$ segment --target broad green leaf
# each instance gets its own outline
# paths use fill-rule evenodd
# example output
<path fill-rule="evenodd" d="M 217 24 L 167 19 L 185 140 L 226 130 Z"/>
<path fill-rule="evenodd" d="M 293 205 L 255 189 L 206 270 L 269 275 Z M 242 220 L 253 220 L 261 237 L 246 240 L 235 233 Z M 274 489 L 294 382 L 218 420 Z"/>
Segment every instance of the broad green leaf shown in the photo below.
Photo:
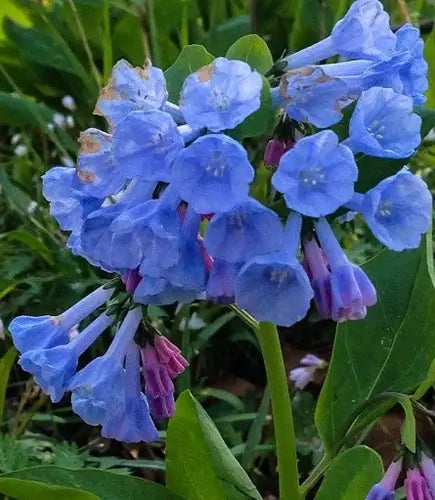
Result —
<path fill-rule="evenodd" d="M 435 299 L 432 260 L 431 235 L 427 234 L 419 249 L 397 253 L 384 250 L 364 265 L 365 270 L 377 289 L 379 303 L 369 309 L 366 320 L 360 321 L 348 321 L 338 325 L 330 366 L 316 409 L 316 422 L 328 452 L 332 452 L 335 444 L 344 437 L 350 417 L 357 408 L 380 393 L 392 391 L 409 394 L 425 379 L 429 367 L 435 356 Z"/>
<path fill-rule="evenodd" d="M 231 45 L 241 37 L 250 33 L 251 29 L 249 16 L 245 15 L 241 15 L 230 19 L 221 23 L 221 24 L 213 26 L 208 35 L 203 41 L 204 44 L 207 49 L 216 56 L 224 56 Z"/>
<path fill-rule="evenodd" d="M 26 212 L 28 207 L 32 200 L 27 194 L 27 193 L 10 180 L 4 168 L 0 168 L 0 192 L 2 196 L 6 199 L 13 209 L 19 212 Z"/>
<path fill-rule="evenodd" d="M 96 469 L 71 470 L 64 468 L 52 466 L 40 466 L 21 470 L 6 474 L 0 477 L 10 477 L 35 481 L 39 481 L 48 484 L 83 489 L 94 494 L 101 500 L 135 500 L 140 499 L 165 500 L 181 500 L 178 496 L 172 493 L 161 485 L 150 481 L 133 477 Z M 57 498 L 55 494 L 54 496 L 46 496 L 44 500 L 48 498 Z M 35 500 L 34 496 L 28 500 Z"/>
<path fill-rule="evenodd" d="M 373 485 L 381 479 L 383 472 L 382 460 L 376 452 L 369 448 L 364 446 L 357 446 L 342 453 L 334 459 L 327 472 L 318 492 L 314 500 L 360 500 L 364 499 Z"/>
<path fill-rule="evenodd" d="M 53 117 L 54 111 L 43 104 L 37 103 L 19 95 L 0 91 L 0 124 L 9 126 L 12 125 L 22 126 L 26 125 L 44 127 Z"/>
<path fill-rule="evenodd" d="M 170 100 L 176 103 L 179 103 L 180 94 L 184 81 L 188 75 L 209 64 L 213 61 L 214 57 L 201 45 L 189 45 L 184 47 L 174 64 L 165 71 L 165 76 Z"/>
<path fill-rule="evenodd" d="M 247 498 L 262 499 L 255 487 L 241 466 L 233 456 L 220 435 L 213 422 L 202 407 L 195 399 L 189 391 L 185 391 L 177 400 L 175 416 L 169 421 L 166 444 L 166 479 L 168 488 L 181 496 L 190 500 L 233 500 Z"/>
<path fill-rule="evenodd" d="M 295 20 L 293 24 L 290 36 L 290 49 L 294 52 L 306 47 L 316 42 L 325 37 L 329 34 L 329 26 L 331 25 L 332 17 L 327 4 L 320 6 L 317 0 L 301 0 L 297 2 L 298 8 Z"/>
<path fill-rule="evenodd" d="M 427 375 L 425 379 L 420 385 L 413 396 L 414 399 L 421 399 L 424 395 L 435 383 L 435 359 L 434 359 L 431 364 L 428 371 Z"/>
<path fill-rule="evenodd" d="M 247 137 L 253 137 L 264 134 L 273 124 L 274 116 L 275 116 L 270 93 L 270 86 L 265 77 L 262 77 L 263 81 L 263 85 L 261 95 L 261 101 L 260 108 L 248 117 L 239 125 L 235 128 L 228 131 L 228 134 L 235 138 L 236 140 L 240 141 Z"/>
<path fill-rule="evenodd" d="M 8 382 L 11 369 L 15 361 L 17 355 L 17 351 L 14 347 L 10 347 L 4 356 L 0 359 L 0 422 L 3 422 L 4 410 L 5 399 Z"/>
<path fill-rule="evenodd" d="M 243 37 L 236 41 L 228 50 L 226 56 L 229 59 L 234 59 L 243 61 L 250 65 L 252 69 L 264 74 L 273 66 L 273 59 L 269 49 L 265 41 L 259 36 L 254 34 L 250 34 Z"/>
<path fill-rule="evenodd" d="M 53 499 L 55 498 L 59 500 L 98 500 L 97 496 L 89 492 L 80 490 L 80 489 L 61 486 L 53 486 L 34 481 L 11 478 L 6 478 L 0 477 L 0 492 L 9 497 L 16 498 L 20 500 L 42 500 Z"/>
<path fill-rule="evenodd" d="M 120 18 L 116 24 L 113 33 L 112 42 L 117 51 L 117 56 L 124 57 L 128 59 L 130 63 L 136 66 L 142 66 L 145 59 L 145 53 L 141 23 L 138 17 L 127 14 Z"/>
<path fill-rule="evenodd" d="M 406 397 L 398 399 L 404 411 L 405 417 L 404 421 L 402 425 L 401 430 L 402 443 L 414 454 L 416 450 L 416 423 L 413 408 L 410 399 Z"/>

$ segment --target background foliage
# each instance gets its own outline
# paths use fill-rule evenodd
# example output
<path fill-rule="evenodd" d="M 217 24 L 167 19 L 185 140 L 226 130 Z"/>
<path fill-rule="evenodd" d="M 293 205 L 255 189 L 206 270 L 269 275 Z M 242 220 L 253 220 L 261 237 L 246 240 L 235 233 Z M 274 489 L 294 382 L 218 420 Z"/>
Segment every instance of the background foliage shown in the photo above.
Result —
<path fill-rule="evenodd" d="M 76 141 L 79 131 L 92 126 L 104 127 L 101 119 L 91 114 L 99 89 L 108 79 L 113 63 L 122 57 L 139 66 L 146 56 L 165 69 L 170 97 L 176 99 L 185 75 L 220 55 L 243 59 L 263 73 L 285 50 L 296 50 L 323 38 L 348 7 L 347 0 L 4 0 L 0 4 L 0 315 L 5 326 L 15 314 L 59 313 L 106 277 L 64 248 L 65 238 L 51 218 L 41 192 L 40 176 L 53 164 L 72 165 L 78 148 Z M 14 363 L 16 353 L 4 328 L 0 366 L 0 474 L 0 492 L 21 498 L 154 498 L 255 498 L 278 491 L 273 433 L 264 370 L 255 335 L 230 309 L 206 303 L 197 303 L 181 307 L 149 308 L 151 320 L 182 347 L 192 366 L 180 379 L 177 391 L 191 390 L 183 394 L 168 429 L 161 425 L 161 442 L 129 446 L 99 438 L 98 429 L 84 425 L 71 411 L 67 399 L 55 407 Z M 305 321 L 281 332 L 286 365 L 290 371 L 305 353 L 314 352 L 328 360 L 336 337 L 329 372 L 321 392 L 321 377 L 293 398 L 300 470 L 303 477 L 320 461 L 324 450 L 332 456 L 339 444 L 369 443 L 388 462 L 399 439 L 402 409 L 409 401 L 396 393 L 411 394 L 425 379 L 435 354 L 433 273 L 431 239 L 427 239 L 420 249 L 392 256 L 380 248 L 359 219 L 335 229 L 355 262 L 367 262 L 366 269 L 378 288 L 380 300 L 364 322 L 336 325 L 320 320 L 313 311 Z M 315 499 L 332 498 L 329 489 L 343 478 L 352 477 L 359 490 L 334 492 L 334 498 L 357 499 L 354 491 L 363 491 L 382 474 L 380 456 L 360 444 L 334 460 Z M 265 82 L 263 109 L 234 131 L 235 137 L 258 136 L 244 142 L 257 173 L 253 191 L 258 200 L 267 201 L 270 172 L 261 162 L 266 139 L 270 137 L 272 118 L 264 114 L 268 92 Z M 408 16 L 423 32 L 431 71 L 427 106 L 435 108 L 435 31 L 431 32 L 435 8 L 429 0 L 410 0 L 405 11 L 403 2 L 384 1 L 396 27 Z M 431 132 L 410 164 L 435 189 L 435 137 Z M 402 165 L 368 158 L 359 165 L 365 189 Z M 433 369 L 421 392 L 426 406 L 435 410 Z M 73 96 L 77 109 L 67 110 L 61 102 L 65 95 Z M 423 436 L 430 430 L 425 420 L 416 421 Z M 426 113 L 426 132 L 434 125 L 433 115 Z M 95 344 L 93 356 L 103 350 L 103 344 Z M 238 38 L 257 32 L 262 38 Z M 198 496 L 188 496 L 193 483 Z M 165 467 L 168 490 L 162 487 Z M 165 464 L 164 442 L 167 437 L 167 460 Z M 360 434 L 370 424 L 371 432 Z M 387 391 L 391 396 L 378 398 Z"/>

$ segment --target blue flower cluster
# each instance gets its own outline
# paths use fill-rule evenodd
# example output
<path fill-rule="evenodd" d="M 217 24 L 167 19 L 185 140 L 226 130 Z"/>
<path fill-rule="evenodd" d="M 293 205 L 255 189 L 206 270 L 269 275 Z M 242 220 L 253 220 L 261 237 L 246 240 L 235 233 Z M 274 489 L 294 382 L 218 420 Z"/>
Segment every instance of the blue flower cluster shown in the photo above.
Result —
<path fill-rule="evenodd" d="M 430 228 L 432 198 L 424 182 L 405 168 L 365 193 L 354 192 L 358 174 L 354 153 L 391 158 L 407 158 L 419 144 L 421 120 L 412 107 L 423 103 L 427 66 L 422 57 L 422 42 L 417 31 L 407 24 L 394 34 L 388 26 L 388 17 L 377 0 L 356 0 L 343 19 L 336 24 L 330 37 L 287 58 L 288 69 L 277 88 L 271 89 L 273 104 L 293 119 L 324 128 L 340 121 L 342 108 L 355 103 L 349 126 L 349 137 L 342 142 L 332 130 L 322 130 L 297 140 L 276 140 L 267 150 L 277 168 L 271 182 L 291 212 L 284 222 L 277 213 L 249 195 L 255 172 L 245 148 L 227 133 L 260 108 L 263 78 L 246 63 L 221 57 L 185 78 L 178 106 L 168 101 L 164 73 L 147 62 L 144 68 L 134 68 L 125 61 L 116 63 L 108 85 L 102 90 L 95 112 L 107 118 L 110 133 L 91 128 L 81 133 L 77 168 L 54 167 L 43 176 L 43 194 L 50 203 L 51 213 L 63 230 L 70 231 L 68 246 L 95 266 L 122 276 L 129 297 L 123 320 L 107 353 L 76 373 L 78 358 L 103 331 L 121 318 L 108 310 L 84 328 L 78 337 L 72 340 L 68 332 L 112 296 L 113 289 L 99 289 L 58 317 L 18 317 L 9 327 L 21 355 L 20 363 L 56 402 L 70 389 L 74 410 L 91 424 L 102 424 L 104 435 L 125 440 L 151 440 L 157 436 L 149 412 L 157 419 L 173 414 L 173 378 L 185 368 L 186 362 L 173 344 L 153 339 L 140 351 L 133 338 L 141 322 L 140 304 L 162 305 L 206 298 L 221 303 L 236 303 L 259 320 L 289 326 L 305 317 L 313 299 L 322 316 L 338 321 L 361 319 L 376 301 L 376 290 L 367 275 L 347 258 L 326 219 L 341 207 L 361 213 L 374 235 L 390 249 L 398 251 L 418 247 L 422 234 Z M 350 60 L 321 66 L 315 64 L 337 54 Z M 146 385 L 142 392 L 140 381 L 140 356 Z M 312 232 L 302 231 L 304 217 L 311 222 Z M 290 123 L 284 114 L 282 124 Z M 298 257 L 302 246 L 303 262 Z"/>

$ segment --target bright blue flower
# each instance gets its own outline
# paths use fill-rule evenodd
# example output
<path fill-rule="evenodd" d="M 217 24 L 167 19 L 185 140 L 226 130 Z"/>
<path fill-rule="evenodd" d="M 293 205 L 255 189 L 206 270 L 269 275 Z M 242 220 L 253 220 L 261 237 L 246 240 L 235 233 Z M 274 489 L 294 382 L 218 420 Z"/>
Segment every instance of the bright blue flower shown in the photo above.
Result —
<path fill-rule="evenodd" d="M 381 485 L 377 484 L 371 488 L 371 489 L 365 499 L 366 500 L 394 500 L 394 492 L 388 490 Z"/>
<path fill-rule="evenodd" d="M 163 277 L 155 277 L 144 275 L 142 279 L 135 291 L 133 295 L 135 302 L 143 304 L 162 305 L 171 304 L 177 302 L 181 302 L 185 303 L 190 302 L 198 297 L 198 291 L 172 285 L 169 280 Z"/>
<path fill-rule="evenodd" d="M 232 129 L 244 121 L 244 119 L 257 110 L 260 106 L 260 97 L 262 86 L 262 78 L 256 71 L 252 71 L 249 65 L 245 62 L 218 57 L 211 64 L 202 68 L 186 78 L 181 94 L 180 109 L 187 123 L 194 128 L 206 128 L 214 132 L 219 132 L 226 129 Z"/>
<path fill-rule="evenodd" d="M 236 278 L 242 266 L 242 263 L 232 263 L 222 260 L 214 259 L 213 264 L 210 271 L 206 289 L 206 295 L 207 299 L 212 300 L 217 303 L 222 304 L 230 304 L 235 302 L 235 292 L 234 290 Z"/>
<path fill-rule="evenodd" d="M 148 59 L 143 68 L 134 68 L 126 60 L 120 60 L 114 65 L 111 77 L 107 86 L 102 89 L 101 93 L 96 105 L 94 113 L 105 117 L 113 130 L 131 111 L 139 110 L 146 111 L 156 109 L 161 109 L 165 104 L 167 98 L 167 94 L 165 80 L 163 72 L 158 68 L 153 67 Z"/>
<path fill-rule="evenodd" d="M 58 316 L 21 316 L 17 317 L 10 323 L 9 328 L 15 346 L 21 354 L 33 350 L 45 349 L 68 343 L 69 339 L 69 332 L 72 327 L 79 323 L 96 309 L 109 299 L 113 291 L 112 289 L 106 290 L 100 287 L 68 309 Z"/>
<path fill-rule="evenodd" d="M 43 184 L 42 188 L 44 196 L 50 203 L 50 215 L 55 218 L 62 230 L 72 230 L 80 228 L 82 222 L 86 215 L 100 207 L 103 200 L 85 195 L 82 191 L 81 183 L 76 175 L 75 169 L 68 167 L 54 167 L 42 176 Z"/>
<path fill-rule="evenodd" d="M 295 147 L 282 156 L 278 169 L 271 179 L 275 188 L 283 194 L 288 207 L 305 215 L 315 217 L 330 214 L 352 198 L 354 191 L 354 184 L 359 174 L 351 150 L 346 146 L 338 143 L 338 138 L 334 132 L 327 130 L 301 139 L 296 143 Z"/>
<path fill-rule="evenodd" d="M 114 161 L 112 149 L 112 136 L 94 128 L 90 128 L 80 134 L 79 141 L 81 147 L 79 152 L 76 173 L 78 178 L 81 182 L 80 191 L 92 197 L 103 198 L 112 194 L 118 193 L 124 186 L 126 182 L 124 172 L 124 168 L 121 169 Z"/>
<path fill-rule="evenodd" d="M 135 334 L 141 320 L 141 308 L 137 307 L 127 313 L 111 345 L 105 355 L 95 359 L 74 375 L 68 386 L 72 393 L 71 400 L 73 411 L 77 414 L 87 423 L 91 425 L 102 425 L 111 412 L 119 412 L 125 406 L 126 376 L 123 364 L 128 349 L 133 340 Z"/>
<path fill-rule="evenodd" d="M 417 248 L 420 243 L 422 234 L 428 231 L 431 223 L 432 205 L 432 199 L 431 194 L 425 182 L 419 177 L 404 169 L 393 176 L 386 178 L 364 195 L 356 195 L 351 204 L 354 208 L 362 213 L 369 227 L 378 240 L 394 251 L 401 251 L 407 249 Z"/>
<path fill-rule="evenodd" d="M 285 107 L 289 117 L 298 121 L 311 123 L 317 127 L 322 128 L 328 127 L 340 121 L 342 117 L 342 109 L 351 102 L 349 96 L 350 92 L 343 79 L 330 76 L 320 67 L 311 66 L 289 71 L 282 76 L 279 88 L 272 89 L 272 99 L 274 104 Z"/>
<path fill-rule="evenodd" d="M 315 223 L 316 232 L 331 272 L 329 277 L 331 290 L 331 317 L 334 321 L 355 320 L 361 319 L 365 317 L 367 312 L 367 306 L 371 306 L 375 304 L 377 300 L 376 291 L 372 283 L 362 269 L 355 265 L 351 264 L 342 249 L 326 219 L 322 218 Z"/>
<path fill-rule="evenodd" d="M 78 358 L 114 320 L 103 313 L 85 329 L 74 339 L 66 345 L 60 345 L 50 348 L 27 351 L 20 357 L 18 362 L 23 369 L 32 374 L 36 382 L 46 394 L 50 395 L 52 402 L 59 402 L 62 398 L 69 383 L 77 368 Z"/>
<path fill-rule="evenodd" d="M 133 252 L 127 251 L 118 257 L 119 262 L 123 264 L 123 267 L 133 269 L 141 265 L 141 273 L 153 276 L 160 276 L 162 270 L 174 265 L 179 260 L 179 251 L 181 232 L 181 220 L 177 208 L 181 200 L 170 186 L 164 192 L 158 200 L 151 200 L 122 211 L 112 222 L 110 229 L 118 238 L 129 237 L 134 241 L 131 247 L 135 247 Z"/>
<path fill-rule="evenodd" d="M 80 249 L 78 253 L 86 258 L 91 263 L 100 267 L 108 272 L 121 271 L 127 268 L 135 268 L 139 266 L 141 259 L 141 246 L 139 240 L 133 232 L 118 234 L 111 229 L 111 225 L 116 218 L 121 214 L 125 208 L 121 202 L 115 204 L 106 206 L 90 214 L 84 222 L 82 228 L 82 232 L 80 236 Z"/>
<path fill-rule="evenodd" d="M 371 156 L 395 158 L 406 158 L 412 155 L 421 141 L 420 133 L 421 123 L 421 118 L 413 112 L 413 104 L 412 99 L 406 96 L 397 94 L 391 89 L 375 87 L 367 91 L 363 92 L 357 103 L 349 125 L 349 138 L 345 143 L 355 152 L 360 152 Z"/>
<path fill-rule="evenodd" d="M 91 213 L 83 223 L 78 240 L 74 238 L 68 242 L 78 254 L 83 256 L 92 263 L 108 271 L 121 271 L 128 268 L 134 269 L 141 264 L 143 248 L 140 235 L 136 233 L 133 226 L 128 230 L 116 232 L 112 227 L 112 223 L 119 217 L 129 213 L 130 209 L 138 203 L 142 206 L 141 201 L 152 196 L 155 187 L 155 183 L 139 183 L 127 192 L 117 203 L 105 206 Z M 141 189 L 140 197 L 136 192 L 136 187 Z"/>
<path fill-rule="evenodd" d="M 149 181 L 170 181 L 171 166 L 177 153 L 184 147 L 184 142 L 175 122 L 169 114 L 159 110 L 147 111 L 149 112 L 135 111 L 130 113 L 117 127 L 113 135 L 114 155 L 117 163 L 127 178 Z"/>
<path fill-rule="evenodd" d="M 424 43 L 420 36 L 419 30 L 406 23 L 396 32 L 397 40 L 396 49 L 399 53 L 404 52 L 408 54 L 408 60 L 400 67 L 400 75 L 403 86 L 403 93 L 408 96 L 413 98 L 414 106 L 418 107 L 423 105 L 426 100 L 426 96 L 424 94 L 428 87 L 428 80 L 427 75 L 428 69 L 428 65 L 423 56 L 424 47 Z"/>
<path fill-rule="evenodd" d="M 356 0 L 351 5 L 344 17 L 336 23 L 331 34 L 332 43 L 338 54 L 349 59 L 361 59 L 384 60 L 389 59 L 393 53 L 395 48 L 396 38 L 389 25 L 389 15 L 385 12 L 382 4 L 376 0 Z"/>
<path fill-rule="evenodd" d="M 288 219 L 285 231 L 285 243 L 283 249 L 279 252 L 252 258 L 243 266 L 236 280 L 235 292 L 236 304 L 247 310 L 259 321 L 269 321 L 281 326 L 289 326 L 302 319 L 308 311 L 313 293 L 309 280 L 302 266 L 298 261 L 296 256 L 299 245 L 299 239 L 302 221 L 300 214 L 292 214 Z"/>
<path fill-rule="evenodd" d="M 127 353 L 126 362 L 126 379 L 125 404 L 119 406 L 116 410 L 107 414 L 102 429 L 101 433 L 103 437 L 115 439 L 124 442 L 150 442 L 158 439 L 158 432 L 151 418 L 149 406 L 146 396 L 141 392 L 140 385 L 140 374 L 139 353 L 137 345 L 132 343 Z"/>
<path fill-rule="evenodd" d="M 189 290 L 198 294 L 205 289 L 206 275 L 205 266 L 202 251 L 198 240 L 200 220 L 200 215 L 196 214 L 192 208 L 188 207 L 183 222 L 179 246 L 179 257 L 176 263 L 172 266 L 162 271 L 162 275 L 174 286 Z"/>
<path fill-rule="evenodd" d="M 243 262 L 250 258 L 260 254 L 270 253 L 280 249 L 283 241 L 283 230 L 281 222 L 277 214 L 252 198 L 248 198 L 228 211 L 216 214 L 211 220 L 206 230 L 204 243 L 208 252 L 212 257 L 234 263 Z"/>
<path fill-rule="evenodd" d="M 288 68 L 298 68 L 322 61 L 336 55 L 352 59 L 386 60 L 392 56 L 395 48 L 396 38 L 389 25 L 389 16 L 384 10 L 382 4 L 376 0 L 356 0 L 351 5 L 348 11 L 343 18 L 337 22 L 332 31 L 331 36 L 315 44 L 285 58 L 288 64 Z"/>
<path fill-rule="evenodd" d="M 179 153 L 174 163 L 172 185 L 178 192 L 181 198 L 188 202 L 197 212 L 203 214 L 228 210 L 248 196 L 249 184 L 253 181 L 254 171 L 248 160 L 247 152 L 238 142 L 231 138 L 220 134 L 212 134 L 201 137 Z"/>

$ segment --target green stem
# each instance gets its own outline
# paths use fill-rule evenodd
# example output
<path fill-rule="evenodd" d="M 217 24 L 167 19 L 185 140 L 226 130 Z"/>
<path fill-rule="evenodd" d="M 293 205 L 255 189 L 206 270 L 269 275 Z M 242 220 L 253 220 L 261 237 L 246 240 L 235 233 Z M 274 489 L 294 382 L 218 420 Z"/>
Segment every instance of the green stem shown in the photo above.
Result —
<path fill-rule="evenodd" d="M 104 0 L 103 21 L 103 79 L 104 83 L 108 82 L 111 72 L 112 72 L 113 58 L 110 21 L 110 4 L 109 0 Z"/>
<path fill-rule="evenodd" d="M 274 323 L 261 322 L 256 332 L 260 345 L 265 365 L 272 405 L 278 463 L 280 500 L 300 500 L 300 496 L 295 437 L 291 405 L 286 374 L 278 332 Z"/>
<path fill-rule="evenodd" d="M 155 15 L 154 6 L 154 0 L 148 0 L 147 7 L 148 5 L 148 12 L 149 28 L 151 45 L 152 55 L 153 62 L 155 66 L 160 66 L 161 60 L 160 46 L 159 45 L 157 30 Z"/>
<path fill-rule="evenodd" d="M 302 483 L 301 488 L 301 493 L 303 499 L 305 496 L 311 488 L 313 488 L 322 476 L 328 467 L 330 461 L 328 457 L 324 455 L 311 472 L 307 479 Z"/>

